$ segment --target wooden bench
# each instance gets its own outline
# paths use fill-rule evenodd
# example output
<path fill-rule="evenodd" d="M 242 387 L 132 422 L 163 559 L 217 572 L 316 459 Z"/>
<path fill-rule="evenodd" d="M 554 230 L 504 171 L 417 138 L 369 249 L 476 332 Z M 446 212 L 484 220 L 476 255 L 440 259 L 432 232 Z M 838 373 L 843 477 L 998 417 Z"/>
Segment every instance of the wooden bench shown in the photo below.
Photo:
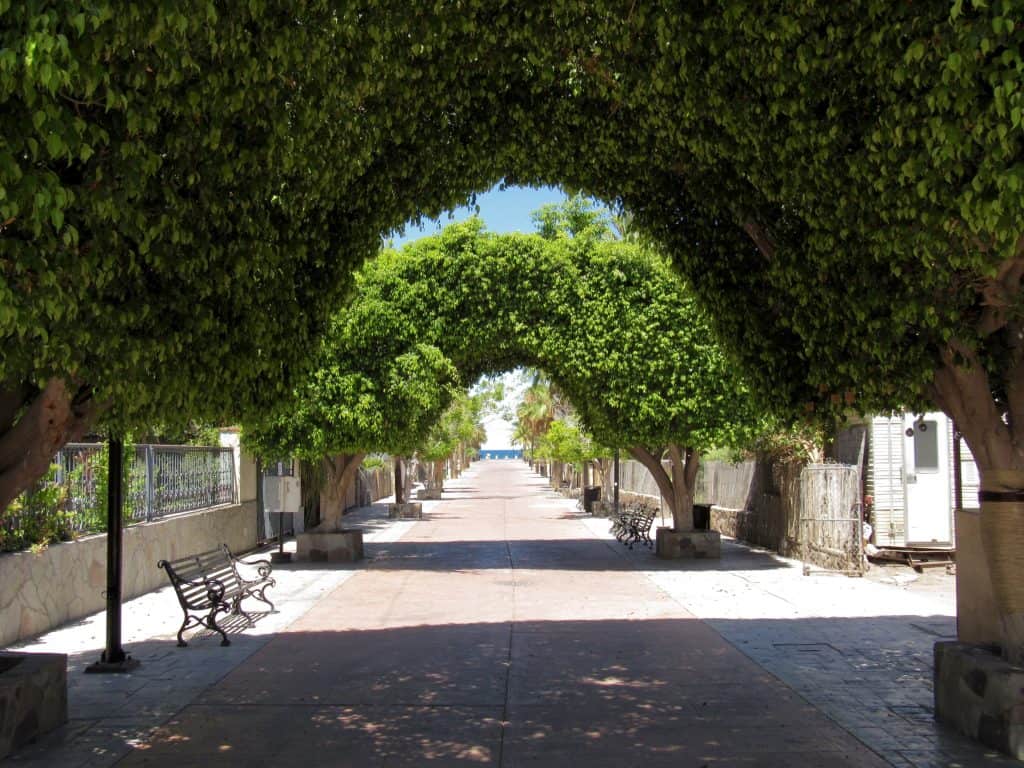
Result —
<path fill-rule="evenodd" d="M 233 555 L 226 544 L 212 550 L 172 561 L 160 560 L 157 565 L 166 571 L 185 615 L 183 623 L 177 634 L 179 647 L 186 647 L 182 634 L 192 627 L 203 626 L 222 635 L 221 646 L 229 646 L 230 642 L 225 631 L 216 623 L 220 614 L 240 615 L 252 626 L 253 620 L 240 606 L 246 597 L 254 597 L 274 609 L 274 605 L 265 595 L 266 589 L 276 584 L 271 576 L 272 568 L 269 560 L 240 560 Z"/>
<path fill-rule="evenodd" d="M 658 512 L 646 506 L 634 506 L 623 509 L 613 521 L 611 531 L 620 542 L 632 549 L 635 543 L 641 543 L 649 548 L 653 546 L 653 542 L 649 534 L 650 528 Z"/>

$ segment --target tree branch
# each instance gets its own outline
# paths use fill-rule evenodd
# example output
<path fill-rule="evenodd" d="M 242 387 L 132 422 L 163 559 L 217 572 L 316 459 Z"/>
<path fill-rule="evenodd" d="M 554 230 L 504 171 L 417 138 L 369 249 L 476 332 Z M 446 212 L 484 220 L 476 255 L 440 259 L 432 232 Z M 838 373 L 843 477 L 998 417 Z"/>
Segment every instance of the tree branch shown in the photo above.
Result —
<path fill-rule="evenodd" d="M 25 382 L 9 381 L 0 386 L 0 435 L 6 433 L 14 424 L 19 414 L 33 396 L 38 394 L 39 389 Z"/>
<path fill-rule="evenodd" d="M 1024 255 L 1020 254 L 1003 262 L 1000 266 L 995 277 L 983 280 L 978 290 L 983 308 L 976 325 L 977 332 L 984 338 L 1003 328 L 1008 323 L 1007 310 L 1013 308 L 1020 300 L 1021 283 L 1024 278 Z"/>
<path fill-rule="evenodd" d="M 691 494 L 695 492 L 695 485 L 700 459 L 700 455 L 698 450 L 691 448 L 687 448 L 686 453 L 685 486 Z"/>
<path fill-rule="evenodd" d="M 6 433 L 0 435 L 0 510 L 4 510 L 16 496 L 46 473 L 55 455 L 66 443 L 81 438 L 93 423 L 104 407 L 87 396 L 83 397 L 81 389 L 73 396 L 64 380 L 55 378 L 48 380 L 44 388 L 29 403 L 22 414 Z"/>
<path fill-rule="evenodd" d="M 764 257 L 769 261 L 774 261 L 776 250 L 776 245 L 764 227 L 757 223 L 752 221 L 745 221 L 742 226 L 745 231 L 755 244 Z"/>
<path fill-rule="evenodd" d="M 935 370 L 930 392 L 933 400 L 948 414 L 952 416 L 959 430 L 968 444 L 978 466 L 983 469 L 1011 468 L 1013 451 L 1010 429 L 1003 421 L 1001 412 L 993 399 L 990 380 L 975 351 L 957 340 L 951 340 L 941 352 L 941 363 Z"/>
<path fill-rule="evenodd" d="M 660 450 L 657 456 L 651 451 L 641 446 L 628 447 L 629 453 L 646 467 L 654 479 L 664 500 L 674 512 L 675 499 L 672 481 L 660 460 Z"/>

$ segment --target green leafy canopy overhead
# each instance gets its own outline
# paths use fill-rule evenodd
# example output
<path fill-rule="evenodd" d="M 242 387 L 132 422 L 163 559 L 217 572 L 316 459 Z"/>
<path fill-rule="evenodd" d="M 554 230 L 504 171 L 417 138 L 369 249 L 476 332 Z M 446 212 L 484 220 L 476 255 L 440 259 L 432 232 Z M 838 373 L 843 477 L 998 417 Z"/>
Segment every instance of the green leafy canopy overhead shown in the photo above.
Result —
<path fill-rule="evenodd" d="M 264 452 L 316 454 L 386 450 L 409 454 L 450 400 L 457 382 L 467 382 L 523 364 L 543 368 L 571 399 L 583 422 L 600 442 L 609 446 L 660 445 L 674 442 L 697 447 L 744 442 L 760 426 L 747 391 L 714 342 L 705 318 L 679 278 L 662 261 L 633 245 L 597 240 L 548 240 L 536 235 L 488 235 L 474 219 L 368 263 L 359 275 L 353 302 L 336 316 L 333 331 L 323 345 L 318 373 L 274 417 L 253 424 L 253 438 Z"/>
<path fill-rule="evenodd" d="M 561 183 L 629 210 L 635 227 L 660 241 L 710 308 L 715 326 L 777 403 L 818 411 L 938 403 L 958 419 L 983 465 L 1013 463 L 1024 454 L 999 425 L 1024 421 L 1019 301 L 1024 262 L 1021 0 L 982 3 L 794 2 L 770 11 L 750 0 L 707 5 L 630 2 L 423 3 L 404 0 L 253 2 L 222 9 L 216 4 L 14 3 L 2 0 L 0 10 L 0 376 L 4 392 L 0 431 L 31 405 L 47 381 L 66 380 L 74 417 L 126 424 L 254 413 L 290 390 L 359 263 L 377 251 L 381 236 L 422 215 L 435 215 L 496 183 Z M 987 397 L 981 412 L 963 405 Z M 0 444 L 0 472 L 11 452 Z"/>

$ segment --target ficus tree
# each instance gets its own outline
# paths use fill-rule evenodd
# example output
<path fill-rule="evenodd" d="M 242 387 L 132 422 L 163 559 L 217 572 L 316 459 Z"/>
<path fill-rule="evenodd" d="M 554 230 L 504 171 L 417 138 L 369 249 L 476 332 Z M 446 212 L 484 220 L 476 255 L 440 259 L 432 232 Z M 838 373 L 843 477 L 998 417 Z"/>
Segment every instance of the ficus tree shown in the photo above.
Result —
<path fill-rule="evenodd" d="M 246 446 L 256 454 L 268 457 L 293 456 L 322 468 L 320 495 L 321 529 L 336 530 L 343 514 L 346 494 L 368 452 L 382 451 L 397 456 L 411 455 L 428 429 L 457 391 L 458 374 L 453 365 L 435 346 L 414 343 L 406 350 L 388 349 L 389 323 L 397 318 L 384 307 L 371 307 L 364 302 L 337 316 L 318 351 L 318 367 L 277 407 L 247 421 L 243 433 Z M 379 321 L 372 328 L 366 324 L 371 318 Z"/>
<path fill-rule="evenodd" d="M 455 459 L 458 465 L 464 467 L 468 454 L 481 446 L 486 438 L 486 431 L 483 424 L 483 418 L 492 411 L 503 396 L 502 382 L 483 382 L 474 387 L 472 392 L 462 391 L 457 394 L 418 446 L 416 453 L 419 458 L 428 463 L 427 487 L 439 488 L 443 485 L 446 460 Z"/>
<path fill-rule="evenodd" d="M 240 414 L 288 392 L 358 262 L 377 251 L 381 236 L 411 218 L 435 214 L 496 183 L 562 183 L 628 209 L 638 230 L 660 242 L 710 308 L 713 321 L 775 405 L 810 412 L 939 407 L 954 418 L 978 462 L 984 496 L 980 523 L 1010 657 L 1024 655 L 1024 555 L 1010 534 L 1024 526 L 1024 376 L 1020 299 L 1024 260 L 1021 0 L 909 3 L 803 0 L 768 9 L 753 0 L 703 4 L 557 0 L 509 4 L 365 0 L 341 5 L 314 0 L 249 3 L 224 13 L 214 3 L 154 7 L 59 1 L 45 4 L 0 1 L 0 506 L 46 468 L 53 450 L 103 415 L 114 425 Z"/>
<path fill-rule="evenodd" d="M 555 462 L 557 467 L 568 465 L 574 470 L 570 482 L 574 482 L 578 477 L 575 472 L 582 472 L 585 466 L 608 455 L 609 451 L 599 444 L 577 423 L 575 418 L 559 418 L 552 422 L 546 432 L 541 436 L 536 449 L 537 457 L 545 459 L 549 459 Z M 561 479 L 561 473 L 556 470 L 554 475 Z"/>
<path fill-rule="evenodd" d="M 725 356 L 713 333 L 708 319 L 690 291 L 658 256 L 630 243 L 609 243 L 577 253 L 575 284 L 564 308 L 565 316 L 558 336 L 552 338 L 553 353 L 575 372 L 560 383 L 594 437 L 605 446 L 626 448 L 653 475 L 677 530 L 693 530 L 692 508 L 700 453 L 714 446 L 744 446 L 769 428 L 770 421 L 756 405 L 749 388 Z"/>
<path fill-rule="evenodd" d="M 350 330 L 352 347 L 342 367 L 327 354 L 322 363 L 326 369 L 349 371 L 378 359 L 382 362 L 420 344 L 439 350 L 466 382 L 522 364 L 541 368 L 576 408 L 582 422 L 603 445 L 628 447 L 652 472 L 680 530 L 692 529 L 693 482 L 700 451 L 707 447 L 729 445 L 749 438 L 761 425 L 743 383 L 728 366 L 694 298 L 665 262 L 638 246 L 596 238 L 547 239 L 534 235 L 489 235 L 475 219 L 369 262 L 359 275 L 354 301 L 339 315 L 338 325 Z M 327 389 L 309 395 L 329 399 L 316 408 L 324 412 L 348 412 L 347 391 Z M 555 416 L 545 407 L 543 416 L 546 433 Z M 673 461 L 666 470 L 660 459 L 665 451 Z M 402 436 L 414 432 L 401 424 Z M 331 434 L 324 427 L 314 433 Z"/>

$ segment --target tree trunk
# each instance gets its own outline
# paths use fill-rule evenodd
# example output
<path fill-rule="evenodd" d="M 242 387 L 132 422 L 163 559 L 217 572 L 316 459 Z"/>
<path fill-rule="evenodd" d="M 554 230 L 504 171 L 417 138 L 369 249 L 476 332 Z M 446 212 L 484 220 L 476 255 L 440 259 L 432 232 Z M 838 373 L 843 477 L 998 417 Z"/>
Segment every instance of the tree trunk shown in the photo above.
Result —
<path fill-rule="evenodd" d="M 1024 663 L 1024 493 L 1024 438 L 1016 432 L 1024 429 L 1024 326 L 1006 309 L 1018 298 L 1024 266 L 1024 259 L 1006 264 L 999 277 L 989 285 L 978 330 L 998 334 L 1008 362 L 994 382 L 972 346 L 953 339 L 944 350 L 932 384 L 933 399 L 953 420 L 971 450 L 980 474 L 980 544 L 988 571 L 997 620 L 986 622 L 982 616 L 976 624 L 997 637 L 969 639 L 997 641 L 1006 659 L 1015 665 Z M 967 595 L 958 595 L 958 626 L 962 606 L 979 611 Z M 1001 304 L 999 279 L 1009 296 Z M 965 550 L 978 542 L 965 542 Z M 961 535 L 970 535 L 958 530 L 958 549 Z M 999 399 L 992 392 L 1001 390 Z M 963 626 L 957 628 L 963 637 Z"/>
<path fill-rule="evenodd" d="M 395 503 L 398 504 L 404 503 L 405 489 L 403 468 L 404 464 L 401 457 L 395 456 L 393 459 L 394 475 L 395 497 Z"/>
<path fill-rule="evenodd" d="M 341 519 L 344 513 L 347 493 L 365 457 L 365 452 L 355 454 L 341 454 L 323 458 L 324 474 L 324 483 L 320 496 L 321 523 L 316 530 L 324 532 L 333 532 L 342 529 Z"/>
<path fill-rule="evenodd" d="M 997 622 L 982 622 L 984 631 L 1002 636 L 987 639 L 998 641 L 1006 658 L 1013 664 L 1024 664 L 1024 469 L 1024 436 L 1017 432 L 1024 429 L 1024 325 L 1019 312 L 1024 265 L 1024 241 L 1022 237 L 1017 255 L 1001 264 L 993 275 L 978 282 L 978 313 L 975 326 L 981 344 L 950 340 L 942 350 L 931 393 L 936 403 L 951 418 L 974 454 L 981 481 L 980 545 L 987 565 Z M 996 352 L 999 368 L 987 368 L 978 348 Z"/>
<path fill-rule="evenodd" d="M 299 467 L 300 487 L 303 511 L 303 522 L 305 530 L 310 530 L 318 526 L 321 521 L 321 491 L 325 485 L 326 471 L 323 461 L 315 462 L 300 460 Z"/>
<path fill-rule="evenodd" d="M 54 378 L 47 381 L 42 390 L 34 392 L 22 386 L 6 387 L 0 394 L 0 511 L 4 510 L 23 491 L 46 474 L 57 452 L 68 443 L 82 438 L 93 424 L 102 409 L 91 398 L 84 387 L 76 393 L 61 379 Z"/>
<path fill-rule="evenodd" d="M 560 490 L 562 481 L 563 467 L 562 463 L 558 461 L 553 461 L 551 464 L 552 469 L 550 474 L 549 481 L 550 486 L 557 491 Z"/>
<path fill-rule="evenodd" d="M 445 462 L 442 460 L 431 462 L 430 467 L 430 488 L 436 488 L 443 489 L 444 483 L 444 476 Z"/>
<path fill-rule="evenodd" d="M 652 451 L 640 446 L 630 448 L 629 452 L 648 469 L 655 481 L 664 502 L 669 508 L 673 518 L 674 529 L 678 531 L 691 531 L 695 528 L 693 514 L 694 489 L 699 459 L 699 454 L 695 449 L 687 448 L 671 443 L 667 448 L 670 466 L 667 472 L 660 459 L 662 451 Z"/>

